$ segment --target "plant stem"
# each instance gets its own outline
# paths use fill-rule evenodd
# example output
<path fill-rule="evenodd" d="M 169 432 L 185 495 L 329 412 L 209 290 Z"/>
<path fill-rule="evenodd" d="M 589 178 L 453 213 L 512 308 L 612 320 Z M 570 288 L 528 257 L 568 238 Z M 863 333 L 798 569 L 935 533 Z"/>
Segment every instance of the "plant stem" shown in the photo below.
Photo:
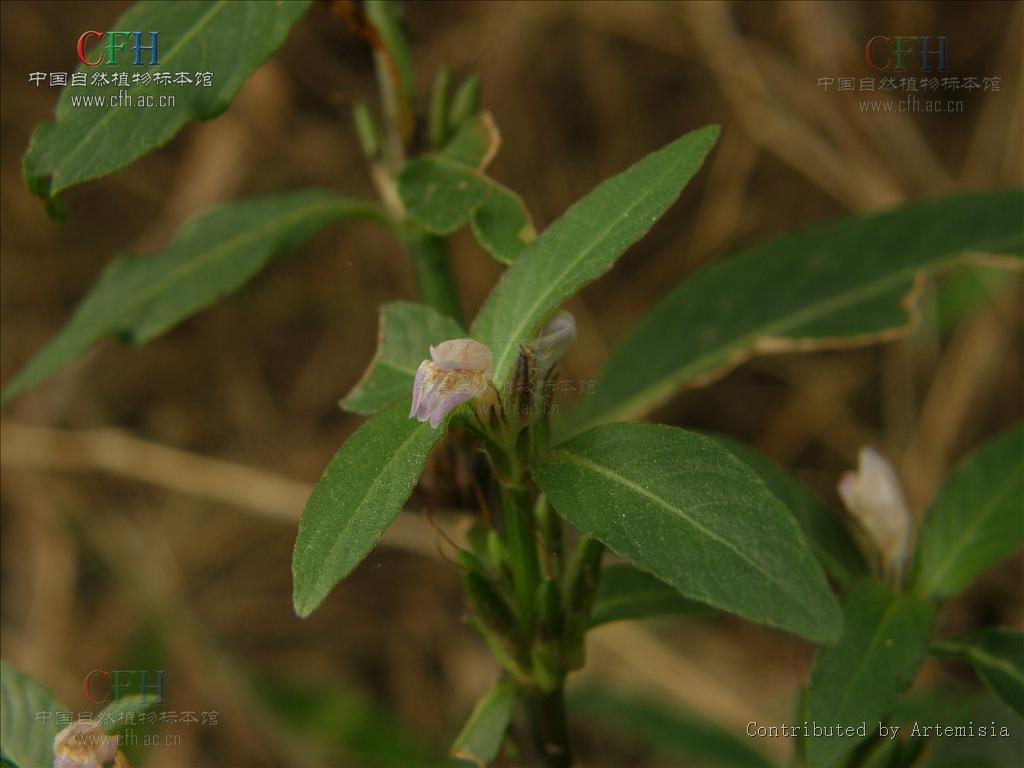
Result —
<path fill-rule="evenodd" d="M 526 692 L 525 697 L 527 711 L 535 746 L 546 768 L 568 768 L 572 763 L 572 755 L 566 713 L 563 686 L 559 687 L 552 691 L 543 693 Z"/>
<path fill-rule="evenodd" d="M 539 570 L 532 503 L 528 489 L 501 484 L 501 493 L 505 528 L 508 543 L 509 565 L 512 578 L 512 585 L 518 611 L 522 636 L 528 642 L 532 639 L 534 598 L 539 580 Z"/>
<path fill-rule="evenodd" d="M 418 294 L 422 302 L 439 312 L 452 318 L 461 323 L 462 319 L 453 275 L 447 250 L 446 242 L 443 238 L 409 228 L 402 236 L 402 241 L 411 263 Z"/>

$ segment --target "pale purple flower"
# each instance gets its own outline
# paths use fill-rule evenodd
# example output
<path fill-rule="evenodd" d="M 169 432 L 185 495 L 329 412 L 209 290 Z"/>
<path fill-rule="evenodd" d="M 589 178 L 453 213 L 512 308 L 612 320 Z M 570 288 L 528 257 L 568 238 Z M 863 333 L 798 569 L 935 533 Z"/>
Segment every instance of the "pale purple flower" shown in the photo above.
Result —
<path fill-rule="evenodd" d="M 535 343 L 536 364 L 539 371 L 539 379 L 544 380 L 551 369 L 565 354 L 576 338 L 576 324 L 573 316 L 568 312 L 563 310 L 555 314 L 539 333 Z"/>
<path fill-rule="evenodd" d="M 461 404 L 492 391 L 493 360 L 491 351 L 486 345 L 471 339 L 456 339 L 444 342 L 436 347 L 430 346 L 431 360 L 424 360 L 420 365 L 415 376 L 410 417 L 423 421 L 429 420 L 432 427 L 437 428 L 444 417 Z"/>
<path fill-rule="evenodd" d="M 913 525 L 912 517 L 906 503 L 898 476 L 887 460 L 877 450 L 864 446 L 859 453 L 859 464 L 857 472 L 846 472 L 839 481 L 838 491 L 854 522 L 866 554 L 876 556 L 883 575 L 897 582 L 901 579 L 904 567 L 909 557 Z"/>
<path fill-rule="evenodd" d="M 53 747 L 55 757 L 54 768 L 100 768 L 114 762 L 118 752 L 118 736 L 106 734 L 98 723 L 93 721 L 78 721 L 63 729 L 54 739 Z"/>

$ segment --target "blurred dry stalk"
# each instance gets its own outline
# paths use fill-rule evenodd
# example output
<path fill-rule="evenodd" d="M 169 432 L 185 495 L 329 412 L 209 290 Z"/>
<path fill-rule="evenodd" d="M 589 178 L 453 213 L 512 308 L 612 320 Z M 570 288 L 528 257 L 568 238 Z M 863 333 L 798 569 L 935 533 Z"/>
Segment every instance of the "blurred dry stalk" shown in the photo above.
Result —
<path fill-rule="evenodd" d="M 137 353 L 107 345 L 4 411 L 2 641 L 5 658 L 50 682 L 65 700 L 81 707 L 81 677 L 87 669 L 116 667 L 141 631 L 156 626 L 167 638 L 167 666 L 178 708 L 220 708 L 225 724 L 203 740 L 182 728 L 183 745 L 152 755 L 151 765 L 313 764 L 325 754 L 274 723 L 250 689 L 253 674 L 293 674 L 368 690 L 441 748 L 493 672 L 485 654 L 462 624 L 455 569 L 436 555 L 439 537 L 421 515 L 404 515 L 377 552 L 309 623 L 291 615 L 289 561 L 295 521 L 310 484 L 356 421 L 334 406 L 371 357 L 378 303 L 413 293 L 403 258 L 386 236 L 360 226 L 336 229 L 273 268 L 246 291 Z M 1023 182 L 1022 5 L 997 3 L 409 3 L 407 10 L 422 88 L 440 64 L 478 72 L 505 140 L 494 174 L 522 194 L 542 227 L 599 180 L 687 129 L 716 121 L 726 130 L 712 161 L 670 216 L 605 279 L 572 303 L 582 331 L 567 373 L 583 379 L 595 376 L 608 350 L 666 288 L 706 262 L 743 245 L 852 210 L 867 210 L 957 189 L 1017 185 Z M 0 241 L 2 374 L 5 381 L 62 323 L 107 259 L 127 245 L 139 252 L 165 243 L 183 219 L 217 201 L 312 183 L 372 195 L 345 105 L 375 96 L 369 52 L 318 6 L 222 118 L 186 129 L 171 145 L 125 172 L 71 193 L 71 223 L 56 227 L 23 188 L 18 163 L 32 127 L 48 115 L 55 94 L 25 85 L 28 71 L 65 71 L 72 45 L 51 45 L 113 20 L 127 4 L 4 3 L 0 9 L 3 48 Z M 761 358 L 711 387 L 686 393 L 658 414 L 663 421 L 730 432 L 769 452 L 834 501 L 832 484 L 863 442 L 874 442 L 901 464 L 913 505 L 920 510 L 951 463 L 985 436 L 1021 416 L 1021 292 L 1018 284 L 944 336 L 933 327 L 880 349 Z M 783 721 L 809 663 L 809 648 L 770 630 L 728 620 L 608 627 L 594 633 L 587 675 L 664 698 L 738 731 L 745 720 Z M 854 102 L 816 88 L 817 77 L 859 74 L 864 40 L 874 33 L 924 29 L 945 33 L 962 74 L 998 74 L 1003 90 L 970 101 L 964 115 L 861 114 Z M 993 613 L 1009 624 L 1021 622 L 1020 560 L 992 575 L 946 612 L 951 629 Z M 499 272 L 468 237 L 458 236 L 454 256 L 469 310 L 480 303 Z M 467 506 L 471 491 L 434 471 L 410 506 L 452 509 Z M 247 746 L 241 730 L 255 717 L 264 742 Z M 608 764 L 616 756 L 583 752 L 591 764 Z M 459 465 L 454 447 L 437 462 Z M 785 743 L 761 744 L 781 756 Z"/>

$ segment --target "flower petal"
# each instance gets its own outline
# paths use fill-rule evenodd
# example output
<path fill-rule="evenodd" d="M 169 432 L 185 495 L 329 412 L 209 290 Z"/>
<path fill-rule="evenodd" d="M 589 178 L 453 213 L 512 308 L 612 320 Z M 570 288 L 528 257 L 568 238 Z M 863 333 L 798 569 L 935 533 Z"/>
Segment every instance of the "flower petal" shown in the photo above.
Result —
<path fill-rule="evenodd" d="M 877 451 L 869 447 L 860 449 L 858 471 L 845 473 L 839 482 L 838 491 L 858 528 L 867 540 L 864 544 L 874 551 L 866 554 L 876 555 L 885 574 L 899 578 L 909 554 L 913 525 L 913 520 L 906 503 L 898 476 L 887 460 Z"/>
<path fill-rule="evenodd" d="M 423 398 L 423 392 L 425 385 L 425 380 L 428 373 L 428 369 L 431 364 L 426 360 L 421 363 L 416 372 L 414 381 L 411 410 L 409 416 L 413 417 L 418 411 Z"/>
<path fill-rule="evenodd" d="M 547 373 L 565 354 L 576 338 L 576 324 L 573 316 L 568 312 L 563 310 L 555 314 L 542 329 L 535 342 L 536 358 L 536 363 L 541 373 L 540 379 L 545 378 Z"/>
<path fill-rule="evenodd" d="M 78 721 L 68 726 L 55 736 L 53 744 L 55 759 L 55 768 L 98 768 L 114 760 L 118 751 L 118 738 L 105 733 L 96 721 Z"/>
<path fill-rule="evenodd" d="M 444 370 L 474 370 L 485 371 L 489 376 L 493 369 L 493 356 L 488 346 L 472 339 L 454 339 L 442 343 L 436 347 L 430 346 L 431 357 L 434 363 Z"/>

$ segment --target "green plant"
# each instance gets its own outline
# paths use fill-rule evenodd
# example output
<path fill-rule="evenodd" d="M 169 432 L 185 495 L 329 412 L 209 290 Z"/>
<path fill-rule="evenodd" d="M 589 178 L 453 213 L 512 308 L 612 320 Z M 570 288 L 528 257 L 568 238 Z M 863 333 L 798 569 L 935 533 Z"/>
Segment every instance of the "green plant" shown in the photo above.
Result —
<path fill-rule="evenodd" d="M 711 380 L 758 353 L 877 342 L 906 330 L 912 322 L 905 301 L 922 277 L 980 251 L 995 265 L 1019 268 L 1024 250 L 1020 190 L 962 194 L 843 220 L 758 245 L 709 266 L 668 293 L 616 348 L 591 393 L 564 418 L 553 418 L 552 400 L 562 354 L 575 337 L 575 321 L 559 307 L 587 284 L 600 277 L 667 212 L 717 143 L 717 126 L 694 129 L 601 184 L 538 235 L 521 198 L 485 172 L 500 144 L 493 118 L 481 108 L 480 81 L 470 75 L 453 94 L 451 73 L 439 72 L 425 110 L 421 106 L 396 4 L 368 1 L 354 20 L 373 42 L 381 95 L 380 117 L 362 103 L 352 111 L 379 201 L 354 200 L 327 190 L 304 190 L 226 205 L 186 224 L 170 247 L 150 256 L 113 260 L 63 330 L 3 389 L 5 402 L 48 377 L 104 337 L 144 345 L 252 278 L 273 257 L 338 219 L 367 218 L 390 230 L 407 253 L 422 303 L 394 302 L 382 307 L 379 352 L 342 407 L 369 418 L 332 459 L 305 508 L 293 556 L 295 611 L 308 617 L 369 552 L 406 503 L 432 451 L 451 429 L 471 434 L 489 471 L 486 506 L 458 557 L 471 623 L 488 645 L 502 672 L 453 744 L 453 753 L 486 764 L 499 754 L 518 706 L 528 719 L 533 740 L 516 745 L 523 760 L 559 767 L 573 762 L 564 692 L 567 675 L 583 666 L 585 633 L 595 624 L 661 614 L 724 611 L 800 636 L 820 646 L 795 722 L 886 723 L 929 652 L 966 658 L 996 693 L 1024 714 L 1024 641 L 1019 633 L 994 629 L 934 641 L 935 605 L 964 590 L 980 572 L 1020 549 L 1024 432 L 1019 426 L 981 447 L 950 476 L 931 507 L 916 543 L 898 482 L 881 458 L 869 452 L 843 487 L 854 532 L 798 482 L 748 447 L 674 427 L 637 423 L 682 386 Z M 66 215 L 60 191 L 121 168 L 169 140 L 188 120 L 214 118 L 303 16 L 309 3 L 144 3 L 131 9 L 118 28 L 157 29 L 182 42 L 165 56 L 199 56 L 218 82 L 151 124 L 132 111 L 76 112 L 62 95 L 54 123 L 38 127 L 25 158 L 25 181 L 55 215 Z M 796 729 L 799 762 L 809 766 L 905 764 L 915 746 L 866 733 L 838 739 Z M 477 316 L 466 325 L 444 239 L 467 225 L 485 251 L 507 267 Z M 210 42 L 246 29 L 258 43 L 228 57 Z M 3 757 L 18 765 L 30 764 L 7 734 L 26 731 L 5 727 Z M 35 686 L 5 669 L 5 693 Z M 605 563 L 609 551 L 626 562 Z"/>

